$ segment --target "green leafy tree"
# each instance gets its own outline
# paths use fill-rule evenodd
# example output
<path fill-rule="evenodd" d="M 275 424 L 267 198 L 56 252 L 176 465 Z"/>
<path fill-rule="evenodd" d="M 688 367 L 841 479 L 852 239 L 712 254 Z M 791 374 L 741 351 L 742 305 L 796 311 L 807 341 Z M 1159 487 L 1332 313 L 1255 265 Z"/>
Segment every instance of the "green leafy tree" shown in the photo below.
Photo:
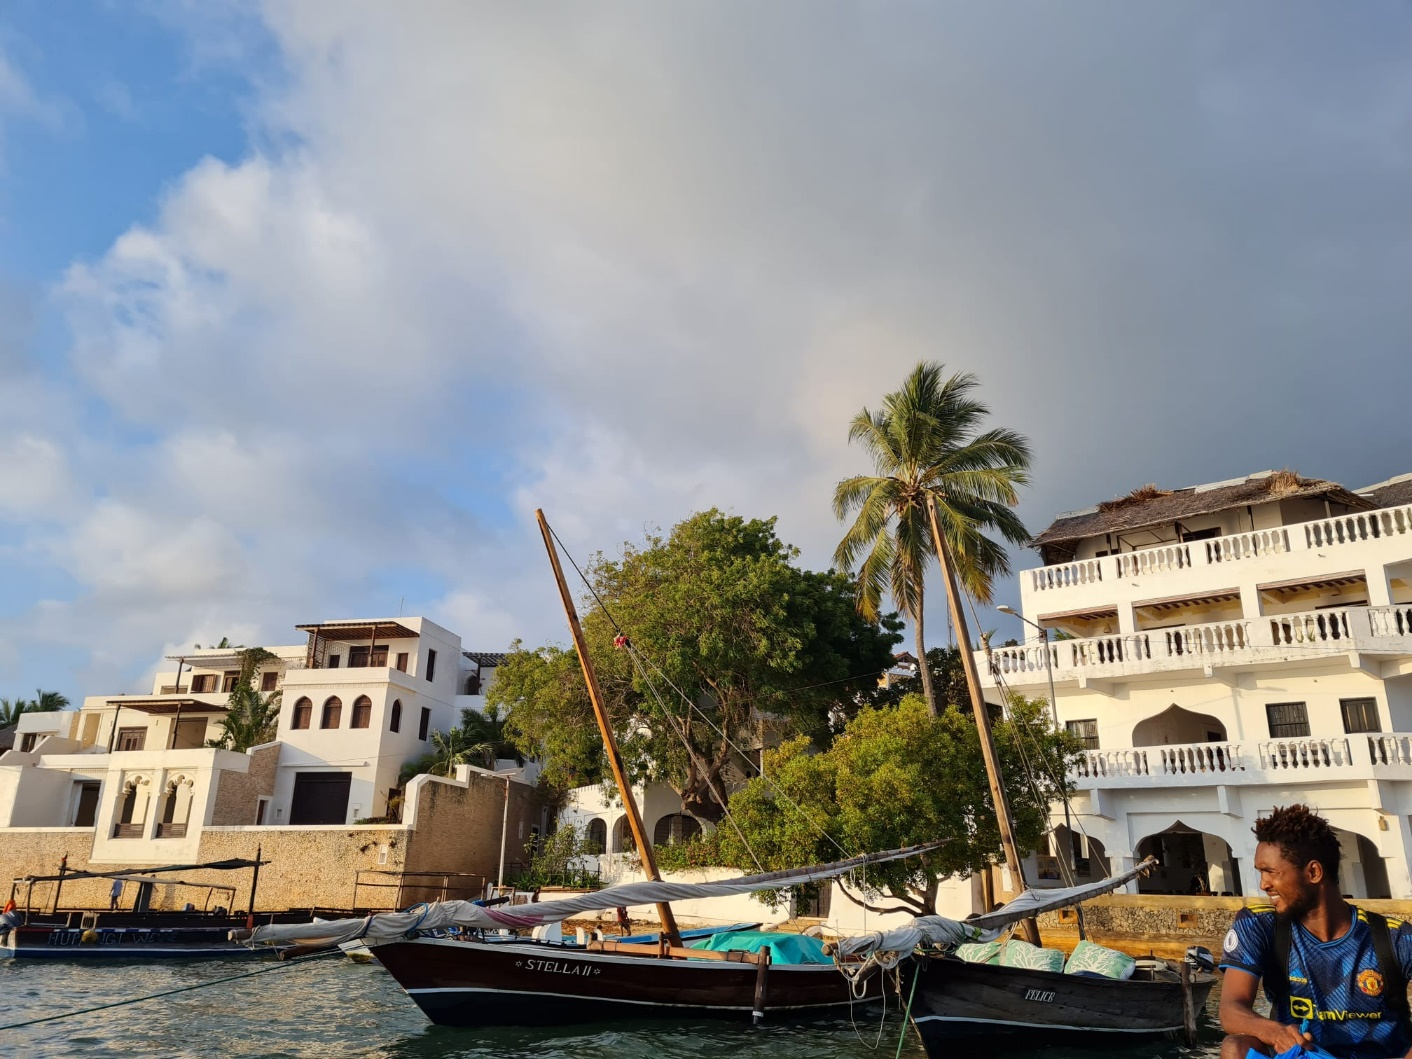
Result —
<path fill-rule="evenodd" d="M 777 539 L 774 520 L 749 520 L 712 510 L 684 519 L 666 539 L 650 535 L 642 546 L 625 545 L 620 560 L 597 556 L 587 571 L 590 581 L 638 652 L 658 669 L 640 670 L 630 650 L 614 647 L 616 629 L 599 607 L 584 606 L 584 631 L 628 769 L 635 781 L 657 779 L 669 783 L 681 796 L 686 812 L 712 823 L 720 818 L 735 768 L 734 746 L 747 750 L 766 745 L 776 732 L 801 733 L 826 741 L 831 717 L 850 710 L 890 663 L 898 624 L 891 616 L 861 617 L 852 580 L 840 574 L 808 572 L 795 566 L 797 550 Z M 552 645 L 527 651 L 516 646 L 488 692 L 488 703 L 506 708 L 515 742 L 544 761 L 546 782 L 563 787 L 592 783 L 605 777 L 603 752 L 578 661 L 572 650 Z M 689 711 L 673 685 L 698 708 Z"/>
<path fill-rule="evenodd" d="M 484 765 L 488 753 L 493 752 L 493 744 L 486 742 L 471 742 L 460 728 L 454 728 L 447 732 L 432 730 L 430 735 L 433 751 L 404 765 L 400 772 L 400 782 L 404 784 L 416 775 L 427 773 L 444 777 L 454 776 L 457 767 L 464 764 Z"/>
<path fill-rule="evenodd" d="M 500 706 L 488 704 L 484 711 L 468 708 L 462 709 L 460 731 L 465 742 L 485 748 L 480 763 L 493 770 L 498 759 L 513 759 L 523 766 L 524 757 L 510 736 L 507 719 L 502 715 Z"/>
<path fill-rule="evenodd" d="M 789 741 L 767 755 L 768 782 L 756 778 L 730 799 L 731 815 L 749 843 L 748 851 L 733 827 L 719 827 L 705 844 L 714 847 L 717 862 L 752 871 L 757 857 L 768 871 L 842 858 L 839 846 L 850 855 L 948 838 L 947 844 L 925 856 L 869 868 L 853 899 L 874 909 L 879 898 L 891 901 L 884 909 L 934 914 L 938 880 L 953 875 L 969 875 L 999 860 L 1001 845 L 976 728 L 970 716 L 953 707 L 933 716 L 922 697 L 913 694 L 894 707 L 865 709 L 849 722 L 826 752 L 814 754 L 804 739 Z M 1049 725 L 1045 704 L 1014 697 L 1008 717 L 995 724 L 995 739 L 1021 850 L 1034 850 L 1046 830 L 1050 803 L 1061 791 L 1055 780 L 1082 749 L 1078 739 Z M 1047 761 L 1056 768 L 1036 767 Z"/>
<path fill-rule="evenodd" d="M 208 746 L 244 753 L 252 748 L 272 741 L 277 733 L 281 694 L 278 690 L 263 695 L 255 686 L 255 674 L 260 666 L 278 658 L 273 653 L 258 647 L 237 651 L 240 662 L 240 673 L 228 696 L 226 715 L 222 718 L 220 735 L 208 742 Z"/>
<path fill-rule="evenodd" d="M 26 711 L 28 703 L 23 698 L 17 698 L 13 700 L 6 698 L 0 698 L 0 727 L 9 727 L 17 723 L 19 719 Z"/>
<path fill-rule="evenodd" d="M 1017 487 L 1027 483 L 1031 457 L 1028 440 L 1011 429 L 980 430 L 990 410 L 972 395 L 979 384 L 973 375 L 958 372 L 945 379 L 940 364 L 920 363 L 899 390 L 885 396 L 881 411 L 861 410 L 850 425 L 849 439 L 861 443 L 873 459 L 876 474 L 850 477 L 837 484 L 832 504 L 839 520 L 855 517 L 835 551 L 835 563 L 843 570 L 856 571 L 859 609 L 865 617 L 877 618 L 885 594 L 912 621 L 918 659 L 927 658 L 924 631 L 924 574 L 936 557 L 927 503 L 934 500 L 938 522 L 963 589 L 979 602 L 990 602 L 993 578 L 1009 573 L 1009 559 L 1004 547 L 984 534 L 992 529 L 1014 544 L 1025 544 L 1029 535 L 1012 508 L 1018 503 Z M 928 666 L 921 667 L 923 691 L 933 714 L 939 707 Z"/>
<path fill-rule="evenodd" d="M 589 837 L 587 829 L 571 824 L 563 824 L 547 836 L 541 839 L 533 850 L 528 872 L 516 879 L 516 887 L 523 889 L 549 885 L 579 888 L 596 888 L 600 881 L 596 866 L 597 848 Z"/>

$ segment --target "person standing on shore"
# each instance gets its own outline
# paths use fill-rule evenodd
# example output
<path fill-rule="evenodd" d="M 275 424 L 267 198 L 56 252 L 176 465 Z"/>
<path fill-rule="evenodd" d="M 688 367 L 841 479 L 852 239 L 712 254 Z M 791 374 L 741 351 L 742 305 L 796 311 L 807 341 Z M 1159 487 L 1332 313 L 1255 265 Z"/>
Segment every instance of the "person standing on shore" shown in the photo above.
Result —
<path fill-rule="evenodd" d="M 1220 1059 L 1244 1059 L 1250 1051 L 1275 1056 L 1298 1045 L 1312 1044 L 1343 1059 L 1391 1059 L 1412 1055 L 1412 1025 L 1407 1002 L 1407 983 L 1412 973 L 1412 923 L 1390 919 L 1344 902 L 1337 883 L 1341 849 L 1330 824 L 1307 807 L 1299 804 L 1276 809 L 1252 828 L 1258 841 L 1254 864 L 1269 902 L 1240 910 L 1224 940 L 1221 968 L 1225 973 L 1220 1005 L 1221 1026 L 1226 1032 Z M 1254 1011 L 1257 987 L 1263 982 L 1271 1007 L 1269 1018 Z"/>

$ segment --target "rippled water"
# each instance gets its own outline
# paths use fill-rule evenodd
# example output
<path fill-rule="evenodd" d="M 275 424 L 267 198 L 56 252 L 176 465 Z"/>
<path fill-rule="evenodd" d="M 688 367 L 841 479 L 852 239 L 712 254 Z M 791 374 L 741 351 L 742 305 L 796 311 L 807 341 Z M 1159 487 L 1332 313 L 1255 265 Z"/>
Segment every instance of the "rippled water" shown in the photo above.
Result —
<path fill-rule="evenodd" d="M 768 1024 L 758 1028 L 725 1023 L 671 1024 L 629 1021 L 610 1027 L 493 1031 L 444 1028 L 431 1025 L 382 968 L 337 957 L 286 964 L 258 964 L 253 961 L 198 961 L 158 965 L 129 963 L 88 966 L 60 962 L 0 960 L 0 1026 L 140 996 L 269 967 L 269 972 L 173 996 L 19 1029 L 0 1030 L 0 1055 L 32 1057 L 164 1056 L 307 1057 L 532 1057 L 539 1059 L 714 1059 L 726 1053 L 734 1059 L 834 1059 L 895 1055 L 904 1026 L 895 1008 L 881 1020 L 876 1011 L 860 1011 L 856 1029 L 848 1020 L 806 1027 Z M 1202 1044 L 1194 1050 L 1169 1040 L 1100 1052 L 1107 1059 L 1213 1059 L 1219 1052 L 1213 993 Z M 900 1054 L 915 1059 L 925 1056 L 913 1033 L 908 1032 Z M 1049 1048 L 1043 1054 L 1054 1059 L 1075 1059 L 1090 1052 Z M 994 1054 L 990 1044 L 976 1051 Z"/>

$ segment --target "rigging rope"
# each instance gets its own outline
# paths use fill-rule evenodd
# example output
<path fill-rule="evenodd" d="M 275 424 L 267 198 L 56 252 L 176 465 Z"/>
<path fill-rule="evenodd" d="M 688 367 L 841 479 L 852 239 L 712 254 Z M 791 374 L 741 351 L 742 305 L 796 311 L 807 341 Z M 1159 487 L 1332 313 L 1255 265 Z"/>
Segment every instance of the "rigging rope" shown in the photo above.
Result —
<path fill-rule="evenodd" d="M 193 984 L 125 1000 L 112 1002 L 78 1010 L 21 1021 L 0 1027 L 1 1032 L 129 1005 L 200 989 L 236 980 L 288 969 L 304 961 L 332 955 L 343 956 L 342 950 L 336 949 L 302 956 L 268 967 L 254 971 L 231 975 L 205 982 Z"/>

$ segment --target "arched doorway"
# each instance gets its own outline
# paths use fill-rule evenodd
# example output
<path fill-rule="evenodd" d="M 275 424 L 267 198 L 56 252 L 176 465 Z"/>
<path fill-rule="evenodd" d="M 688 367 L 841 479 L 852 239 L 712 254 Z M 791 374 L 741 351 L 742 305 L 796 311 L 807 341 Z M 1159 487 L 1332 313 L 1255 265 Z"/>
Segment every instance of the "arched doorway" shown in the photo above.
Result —
<path fill-rule="evenodd" d="M 1391 895 L 1386 866 L 1374 843 L 1363 835 L 1335 827 L 1335 833 L 1340 845 L 1339 890 L 1344 896 L 1356 899 L 1388 899 Z"/>
<path fill-rule="evenodd" d="M 1217 895 L 1242 896 L 1237 863 L 1228 844 L 1218 836 L 1196 830 L 1179 821 L 1165 831 L 1143 838 L 1135 850 L 1139 861 L 1151 855 L 1157 858 L 1158 866 L 1151 874 L 1138 880 L 1138 892 L 1152 894 L 1194 894 L 1203 892 Z"/>
<path fill-rule="evenodd" d="M 1105 878 L 1111 875 L 1111 866 L 1103 843 L 1076 830 L 1072 831 L 1063 825 L 1054 827 L 1049 837 L 1050 856 L 1056 859 L 1063 856 L 1067 850 L 1074 873 L 1076 885 Z M 1041 864 L 1041 875 L 1043 879 L 1046 865 Z M 1059 870 L 1056 863 L 1053 870 Z M 1055 877 L 1062 878 L 1061 874 Z"/>
<path fill-rule="evenodd" d="M 614 825 L 612 843 L 610 853 L 623 853 L 635 851 L 636 847 L 628 817 L 624 814 L 618 818 Z"/>
<path fill-rule="evenodd" d="M 1187 710 L 1174 703 L 1165 710 L 1138 723 L 1133 729 L 1132 746 L 1139 747 L 1217 742 L 1226 742 L 1227 732 L 1223 723 L 1214 716 Z"/>

